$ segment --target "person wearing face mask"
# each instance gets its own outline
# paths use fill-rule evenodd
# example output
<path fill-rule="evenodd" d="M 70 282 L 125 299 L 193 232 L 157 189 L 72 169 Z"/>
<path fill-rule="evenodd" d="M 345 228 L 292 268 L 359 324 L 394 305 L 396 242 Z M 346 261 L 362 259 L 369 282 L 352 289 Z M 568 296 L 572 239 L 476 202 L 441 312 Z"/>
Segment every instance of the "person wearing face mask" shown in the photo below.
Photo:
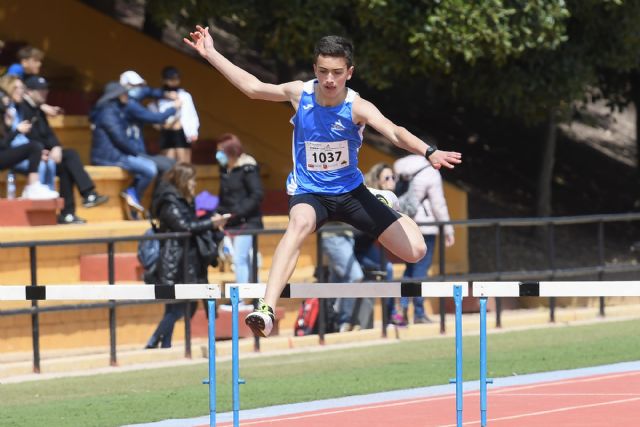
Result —
<path fill-rule="evenodd" d="M 92 140 L 91 159 L 93 164 L 101 166 L 117 166 L 132 173 L 134 177 L 132 185 L 122 195 L 128 206 L 127 212 L 131 219 L 136 219 L 145 212 L 145 208 L 140 203 L 146 190 L 156 177 L 157 173 L 157 167 L 153 161 L 138 154 L 126 134 L 127 125 L 125 109 L 128 99 L 127 89 L 117 82 L 110 82 L 106 86 L 103 94 L 90 114 L 90 120 L 92 124 Z"/>
<path fill-rule="evenodd" d="M 218 139 L 217 146 L 216 159 L 220 167 L 220 181 L 218 213 L 232 215 L 225 228 L 225 233 L 233 240 L 233 262 L 236 275 L 236 283 L 248 283 L 250 277 L 252 242 L 252 236 L 240 234 L 243 229 L 263 229 L 262 214 L 260 206 L 264 196 L 264 192 L 257 162 L 253 157 L 245 153 L 242 145 L 238 137 L 232 134 L 225 134 Z"/>
<path fill-rule="evenodd" d="M 169 170 L 175 164 L 175 160 L 160 154 L 152 155 L 147 153 L 143 133 L 144 124 L 160 125 L 165 123 L 168 119 L 176 114 L 182 103 L 179 99 L 169 101 L 170 104 L 166 110 L 162 112 L 154 111 L 145 107 L 141 102 L 147 98 L 157 99 L 166 96 L 172 96 L 160 88 L 153 88 L 149 87 L 144 79 L 135 71 L 129 70 L 121 74 L 120 79 L 120 84 L 128 90 L 128 100 L 124 110 L 126 119 L 128 126 L 126 131 L 131 145 L 138 156 L 152 160 L 155 164 L 158 172 L 156 182 L 158 182 L 161 176 Z"/>
<path fill-rule="evenodd" d="M 181 87 L 181 81 L 178 69 L 172 66 L 167 66 L 162 70 L 163 90 L 167 93 L 173 94 L 172 98 L 180 101 L 181 105 L 176 114 L 166 123 L 161 131 L 160 142 L 162 153 L 168 157 L 184 162 L 191 162 L 191 147 L 198 139 L 199 120 L 197 112 L 195 108 L 191 94 Z M 164 113 L 172 104 L 170 100 L 165 95 L 165 99 L 158 99 L 157 103 L 149 107 Z"/>

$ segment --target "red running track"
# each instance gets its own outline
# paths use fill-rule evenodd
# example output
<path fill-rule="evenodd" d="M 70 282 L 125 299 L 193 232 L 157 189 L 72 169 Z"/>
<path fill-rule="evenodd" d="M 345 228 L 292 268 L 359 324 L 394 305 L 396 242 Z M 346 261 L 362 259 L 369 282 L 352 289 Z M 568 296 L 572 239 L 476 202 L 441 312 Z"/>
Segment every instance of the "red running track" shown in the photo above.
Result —
<path fill-rule="evenodd" d="M 488 400 L 487 425 L 493 427 L 539 427 L 587 427 L 640 426 L 640 371 L 636 371 L 545 382 L 528 385 L 499 388 L 489 391 Z M 377 427 L 456 427 L 455 404 L 455 394 L 412 399 L 292 414 L 269 418 L 241 421 L 240 426 L 271 427 Z M 479 393 L 477 391 L 464 394 L 464 426 L 480 426 Z M 224 422 L 218 426 L 227 427 L 233 423 Z"/>

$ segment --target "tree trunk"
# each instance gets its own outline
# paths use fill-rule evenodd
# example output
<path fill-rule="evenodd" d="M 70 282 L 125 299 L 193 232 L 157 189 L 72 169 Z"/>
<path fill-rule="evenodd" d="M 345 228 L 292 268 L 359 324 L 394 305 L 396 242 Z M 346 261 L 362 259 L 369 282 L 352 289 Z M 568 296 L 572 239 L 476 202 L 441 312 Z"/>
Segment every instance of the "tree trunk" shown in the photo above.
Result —
<path fill-rule="evenodd" d="M 164 26 L 157 23 L 154 19 L 150 9 L 150 1 L 145 2 L 143 27 L 142 29 L 143 33 L 155 39 L 155 40 L 162 41 L 163 35 Z"/>
<path fill-rule="evenodd" d="M 630 76 L 630 80 L 631 90 L 630 89 L 631 99 L 635 108 L 635 121 L 636 153 L 636 170 L 639 177 L 640 175 L 640 73 L 636 72 L 632 72 Z"/>
<path fill-rule="evenodd" d="M 555 110 L 550 110 L 547 120 L 547 126 L 545 138 L 543 146 L 541 163 L 538 180 L 538 192 L 536 214 L 540 217 L 545 217 L 550 216 L 552 212 L 551 205 L 553 172 L 555 159 L 556 143 L 557 138 L 556 129 L 556 119 Z"/>

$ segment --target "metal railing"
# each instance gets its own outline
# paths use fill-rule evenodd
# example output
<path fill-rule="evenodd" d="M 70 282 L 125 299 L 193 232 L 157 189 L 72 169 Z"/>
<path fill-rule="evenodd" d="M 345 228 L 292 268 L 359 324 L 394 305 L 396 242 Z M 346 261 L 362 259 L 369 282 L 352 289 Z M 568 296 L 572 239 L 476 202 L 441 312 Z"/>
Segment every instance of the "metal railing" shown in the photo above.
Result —
<path fill-rule="evenodd" d="M 445 225 L 471 229 L 488 228 L 493 230 L 495 267 L 492 271 L 449 274 L 446 270 L 446 253 L 444 239 L 438 239 L 439 270 L 437 275 L 413 280 L 450 281 L 497 280 L 547 280 L 594 275 L 601 281 L 608 274 L 636 272 L 640 271 L 640 264 L 634 262 L 613 264 L 607 263 L 605 249 L 605 225 L 640 221 L 639 213 L 563 217 L 484 219 L 460 220 L 419 224 L 437 226 L 442 236 Z M 38 247 L 89 244 L 107 244 L 108 284 L 115 284 L 115 244 L 121 242 L 137 242 L 143 240 L 185 239 L 185 246 L 189 246 L 190 232 L 177 233 L 160 233 L 150 236 L 144 235 L 82 239 L 28 241 L 0 243 L 0 250 L 6 248 L 28 248 L 32 286 L 38 286 L 37 269 L 37 251 Z M 117 365 L 116 340 L 116 308 L 120 306 L 159 303 L 153 301 L 107 302 L 39 307 L 37 301 L 32 301 L 32 307 L 22 309 L 0 310 L 0 316 L 31 315 L 32 323 L 33 361 L 34 372 L 40 372 L 40 345 L 39 313 L 60 312 L 102 308 L 109 308 L 110 354 L 110 364 Z M 537 235 L 546 240 L 546 268 L 510 270 L 505 268 L 502 240 L 505 229 L 534 227 L 540 230 Z M 578 267 L 560 268 L 557 263 L 558 257 L 556 231 L 559 226 L 596 224 L 597 261 L 591 265 L 582 265 Z M 258 254 L 259 236 L 283 234 L 286 229 L 244 229 L 237 234 L 253 235 L 253 254 Z M 317 271 L 322 271 L 323 255 L 321 240 L 323 232 L 351 230 L 349 226 L 332 226 L 324 226 L 318 231 L 317 250 Z M 191 358 L 191 345 L 190 322 L 185 321 L 185 357 Z M 249 281 L 256 282 L 258 275 L 258 257 L 253 255 Z M 446 307 L 442 298 L 440 304 L 440 331 L 445 332 Z M 496 297 L 496 326 L 501 326 L 501 301 Z M 550 322 L 555 321 L 555 299 L 549 298 Z M 600 298 L 600 315 L 605 316 L 604 298 Z M 185 320 L 190 318 L 190 305 L 186 304 Z M 259 350 L 260 342 L 256 337 L 254 349 Z M 189 263 L 185 250 L 184 264 Z M 321 328 L 320 337 L 322 343 L 324 332 Z"/>

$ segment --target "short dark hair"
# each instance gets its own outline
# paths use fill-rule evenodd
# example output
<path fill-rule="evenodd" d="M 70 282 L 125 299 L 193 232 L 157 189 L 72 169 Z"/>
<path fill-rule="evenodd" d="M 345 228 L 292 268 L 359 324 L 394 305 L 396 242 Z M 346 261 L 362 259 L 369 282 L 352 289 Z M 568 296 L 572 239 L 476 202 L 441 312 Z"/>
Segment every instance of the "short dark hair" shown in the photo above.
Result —
<path fill-rule="evenodd" d="M 180 77 L 179 72 L 179 71 L 176 67 L 172 66 L 167 66 L 163 68 L 162 73 L 162 78 L 166 80 L 167 80 Z"/>
<path fill-rule="evenodd" d="M 353 64 L 354 48 L 352 42 L 342 36 L 330 35 L 321 38 L 316 44 L 314 50 L 314 63 L 316 62 L 319 55 L 335 57 L 344 57 L 347 63 L 347 67 L 351 67 Z"/>
<path fill-rule="evenodd" d="M 37 48 L 30 46 L 26 46 L 19 49 L 16 55 L 19 61 L 32 58 L 38 60 L 42 61 L 44 57 L 44 52 Z"/>

